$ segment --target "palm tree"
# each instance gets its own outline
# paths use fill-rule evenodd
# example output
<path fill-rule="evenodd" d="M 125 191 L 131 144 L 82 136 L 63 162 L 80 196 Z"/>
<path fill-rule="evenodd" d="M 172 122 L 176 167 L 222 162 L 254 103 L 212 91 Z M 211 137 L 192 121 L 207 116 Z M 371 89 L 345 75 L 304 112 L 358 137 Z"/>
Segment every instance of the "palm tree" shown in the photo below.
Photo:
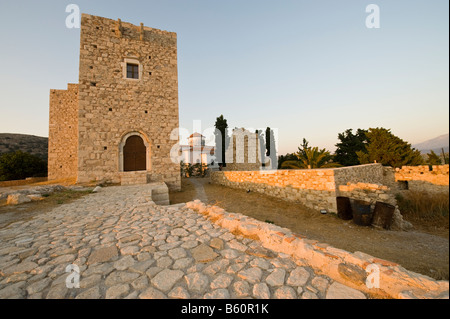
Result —
<path fill-rule="evenodd" d="M 297 148 L 300 150 L 295 154 L 298 160 L 292 160 L 283 162 L 281 166 L 282 169 L 303 169 L 326 168 L 337 167 L 342 166 L 337 163 L 332 163 L 332 156 L 329 151 L 325 149 L 321 149 L 320 151 L 318 147 L 309 147 L 306 139 L 303 139 L 303 143 L 301 147 Z"/>
<path fill-rule="evenodd" d="M 300 161 L 292 160 L 287 160 L 289 161 L 284 161 L 281 165 L 280 169 L 301 169 L 299 162 Z"/>
<path fill-rule="evenodd" d="M 324 149 L 323 149 L 319 151 L 318 147 L 311 147 L 304 149 L 303 152 L 298 152 L 297 155 L 298 159 L 300 163 L 300 167 L 310 169 L 315 168 L 319 168 L 326 164 L 327 160 L 330 159 L 331 154 Z"/>

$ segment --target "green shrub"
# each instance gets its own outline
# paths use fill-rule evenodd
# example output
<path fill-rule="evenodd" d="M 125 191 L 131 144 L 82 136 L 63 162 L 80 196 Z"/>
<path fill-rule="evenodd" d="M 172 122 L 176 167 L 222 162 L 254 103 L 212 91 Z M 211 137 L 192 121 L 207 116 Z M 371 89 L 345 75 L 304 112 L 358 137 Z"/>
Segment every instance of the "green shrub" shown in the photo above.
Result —
<path fill-rule="evenodd" d="M 7 153 L 0 156 L 0 181 L 16 180 L 20 180 L 31 177 L 43 177 L 47 176 L 47 163 L 40 158 L 34 155 L 20 151 L 15 151 L 17 152 Z"/>

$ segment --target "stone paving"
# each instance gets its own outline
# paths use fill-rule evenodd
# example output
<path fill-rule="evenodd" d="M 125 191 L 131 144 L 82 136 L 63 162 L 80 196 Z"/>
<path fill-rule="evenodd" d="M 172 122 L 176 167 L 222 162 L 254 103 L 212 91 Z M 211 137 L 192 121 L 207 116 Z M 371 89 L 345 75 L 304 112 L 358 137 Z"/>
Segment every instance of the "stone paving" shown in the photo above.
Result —
<path fill-rule="evenodd" d="M 0 230 L 0 298 L 45 298 L 49 299 L 72 298 L 80 299 L 119 298 L 145 299 L 180 298 L 200 299 L 205 298 L 311 299 L 334 298 L 368 298 L 361 292 L 341 284 L 327 277 L 315 274 L 314 270 L 290 256 L 266 249 L 257 241 L 232 234 L 184 205 L 158 206 L 151 201 L 152 188 L 149 184 L 143 186 L 109 187 L 71 203 L 63 205 L 27 221 L 20 221 Z M 79 288 L 69 288 L 75 273 L 70 265 L 78 266 L 80 273 Z"/>

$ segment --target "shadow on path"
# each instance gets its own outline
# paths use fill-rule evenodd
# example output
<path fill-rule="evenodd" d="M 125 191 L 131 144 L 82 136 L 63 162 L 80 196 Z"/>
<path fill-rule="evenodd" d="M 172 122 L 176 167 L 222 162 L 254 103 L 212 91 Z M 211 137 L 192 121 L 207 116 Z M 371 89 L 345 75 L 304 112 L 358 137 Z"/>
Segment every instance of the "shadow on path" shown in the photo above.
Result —
<path fill-rule="evenodd" d="M 198 199 L 202 201 L 203 203 L 207 203 L 208 202 L 208 198 L 204 189 L 203 184 L 204 181 L 201 181 L 196 178 L 190 178 L 189 180 L 195 188 L 196 192 L 196 199 Z"/>

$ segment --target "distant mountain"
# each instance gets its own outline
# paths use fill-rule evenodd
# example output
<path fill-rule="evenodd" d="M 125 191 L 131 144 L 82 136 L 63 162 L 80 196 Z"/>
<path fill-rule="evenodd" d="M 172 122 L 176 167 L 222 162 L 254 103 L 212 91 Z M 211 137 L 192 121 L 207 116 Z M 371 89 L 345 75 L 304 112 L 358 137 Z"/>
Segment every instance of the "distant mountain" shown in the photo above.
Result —
<path fill-rule="evenodd" d="M 48 156 L 48 137 L 40 137 L 31 135 L 19 134 L 0 133 L 0 155 L 5 153 L 14 152 L 18 150 L 32 154 L 38 156 L 47 162 Z"/>
<path fill-rule="evenodd" d="M 444 148 L 444 152 L 449 152 L 449 134 L 445 134 L 438 137 L 425 141 L 424 142 L 412 145 L 412 147 L 419 150 L 423 153 L 427 153 L 431 150 L 439 154 L 442 152 L 442 148 Z"/>

